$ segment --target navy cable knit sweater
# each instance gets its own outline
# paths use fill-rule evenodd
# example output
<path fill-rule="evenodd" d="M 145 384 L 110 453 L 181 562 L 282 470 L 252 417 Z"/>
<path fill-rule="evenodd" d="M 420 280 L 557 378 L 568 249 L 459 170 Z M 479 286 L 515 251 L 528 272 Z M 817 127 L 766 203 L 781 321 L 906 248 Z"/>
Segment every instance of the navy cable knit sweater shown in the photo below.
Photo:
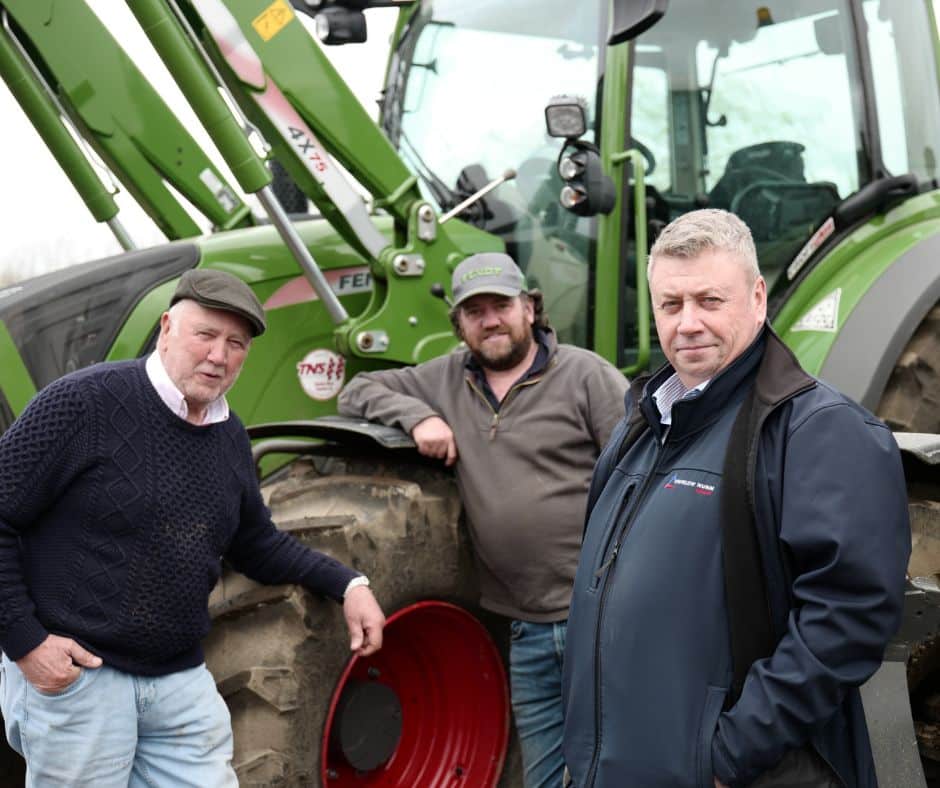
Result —
<path fill-rule="evenodd" d="M 339 600 L 356 573 L 328 556 L 310 550 L 274 527 L 259 491 L 246 432 L 234 413 L 226 422 L 196 427 L 174 415 L 158 397 L 140 360 L 96 365 L 59 379 L 40 392 L 0 440 L 0 649 L 16 661 L 42 642 L 49 632 L 73 638 L 116 669 L 143 675 L 163 675 L 200 664 L 204 660 L 200 642 L 209 630 L 208 595 L 220 574 L 222 556 L 239 571 L 265 584 L 295 582 Z"/>

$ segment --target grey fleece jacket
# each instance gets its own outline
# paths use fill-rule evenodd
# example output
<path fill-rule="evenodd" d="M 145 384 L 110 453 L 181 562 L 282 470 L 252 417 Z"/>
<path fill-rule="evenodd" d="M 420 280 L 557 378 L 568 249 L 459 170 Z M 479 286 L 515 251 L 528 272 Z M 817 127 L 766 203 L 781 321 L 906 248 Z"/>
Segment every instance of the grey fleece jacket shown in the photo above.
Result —
<path fill-rule="evenodd" d="M 566 619 L 580 548 L 587 493 L 595 461 L 624 411 L 623 399 L 628 383 L 619 371 L 594 353 L 574 346 L 558 345 L 552 332 L 545 333 L 551 356 L 543 372 L 512 386 L 496 414 L 466 368 L 469 353 L 464 349 L 413 367 L 365 373 L 354 376 L 339 396 L 339 413 L 399 427 L 409 433 L 421 421 L 436 414 L 453 429 L 459 454 L 456 475 L 480 569 L 481 606 L 500 614 L 532 622 L 552 622 Z"/>

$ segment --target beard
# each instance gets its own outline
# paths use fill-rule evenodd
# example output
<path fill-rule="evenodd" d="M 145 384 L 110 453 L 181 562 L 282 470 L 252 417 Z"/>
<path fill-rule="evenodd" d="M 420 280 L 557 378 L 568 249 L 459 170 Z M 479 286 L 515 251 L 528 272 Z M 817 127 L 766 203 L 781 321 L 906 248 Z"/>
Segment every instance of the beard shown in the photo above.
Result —
<path fill-rule="evenodd" d="M 484 346 L 483 342 L 468 346 L 472 356 L 483 368 L 495 371 L 502 371 L 513 368 L 525 359 L 534 341 L 533 333 L 530 326 L 526 326 L 526 330 L 519 335 L 512 331 L 505 335 L 509 340 L 509 348 L 499 349 Z"/>

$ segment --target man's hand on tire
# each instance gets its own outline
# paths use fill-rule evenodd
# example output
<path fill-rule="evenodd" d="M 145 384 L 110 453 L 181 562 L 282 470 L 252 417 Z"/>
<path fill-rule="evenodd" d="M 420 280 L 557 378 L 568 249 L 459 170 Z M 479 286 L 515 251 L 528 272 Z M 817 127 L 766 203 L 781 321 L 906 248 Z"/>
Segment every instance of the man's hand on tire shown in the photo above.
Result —
<path fill-rule="evenodd" d="M 347 591 L 343 604 L 344 615 L 350 635 L 350 649 L 360 656 L 367 656 L 381 649 L 385 616 L 368 586 L 357 586 Z"/>

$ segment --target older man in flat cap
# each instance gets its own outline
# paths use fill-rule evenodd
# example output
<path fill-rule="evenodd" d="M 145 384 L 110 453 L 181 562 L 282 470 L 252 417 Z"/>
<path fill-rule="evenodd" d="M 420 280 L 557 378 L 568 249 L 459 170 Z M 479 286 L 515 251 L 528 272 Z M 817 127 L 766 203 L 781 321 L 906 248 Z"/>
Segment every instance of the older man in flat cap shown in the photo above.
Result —
<path fill-rule="evenodd" d="M 263 309 L 251 290 L 237 278 L 220 271 L 196 270 L 185 273 L 161 322 L 157 350 L 145 359 L 95 365 L 58 379 L 40 392 L 0 440 L 0 699 L 8 741 L 26 760 L 29 786 L 238 786 L 232 766 L 232 732 L 228 712 L 206 667 L 200 642 L 209 629 L 208 596 L 221 570 L 221 559 L 263 584 L 297 583 L 342 602 L 354 651 L 367 655 L 381 647 L 383 616 L 363 577 L 329 557 L 310 550 L 274 527 L 260 494 L 246 432 L 223 396 L 236 380 L 254 338 L 266 329 Z"/>
<path fill-rule="evenodd" d="M 510 674 L 513 711 L 521 745 L 525 788 L 558 788 L 562 779 L 561 657 L 564 650 L 569 600 L 578 559 L 589 482 L 596 459 L 624 411 L 625 377 L 607 362 L 586 349 L 558 343 L 543 311 L 541 293 L 528 290 L 523 274 L 509 255 L 483 252 L 467 258 L 453 270 L 451 322 L 467 348 L 417 366 L 358 374 L 340 394 L 339 413 L 376 420 L 410 432 L 420 452 L 454 465 L 479 566 L 482 607 L 508 618 L 511 633 Z"/>

